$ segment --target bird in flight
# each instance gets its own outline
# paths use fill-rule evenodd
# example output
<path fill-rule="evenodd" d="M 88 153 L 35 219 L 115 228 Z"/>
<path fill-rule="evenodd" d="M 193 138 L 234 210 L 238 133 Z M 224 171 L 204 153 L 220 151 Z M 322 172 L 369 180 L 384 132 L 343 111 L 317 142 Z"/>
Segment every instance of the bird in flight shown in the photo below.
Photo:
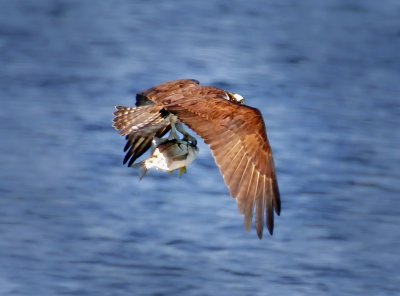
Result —
<path fill-rule="evenodd" d="M 260 111 L 244 104 L 243 97 L 215 87 L 200 85 L 197 80 L 185 79 L 163 83 L 136 95 L 136 106 L 132 108 L 128 107 L 117 106 L 113 125 L 126 140 L 124 164 L 132 166 L 138 158 L 151 148 L 153 139 L 161 138 L 169 132 L 176 138 L 179 131 L 183 136 L 183 140 L 196 145 L 196 138 L 184 129 L 183 123 L 194 131 L 210 146 L 213 156 L 231 196 L 236 199 L 239 210 L 244 216 L 245 228 L 250 230 L 255 213 L 255 223 L 258 236 L 261 240 L 263 234 L 264 220 L 271 236 L 274 228 L 274 212 L 279 215 L 281 210 L 280 195 L 274 165 L 272 151 L 266 133 L 265 125 Z"/>

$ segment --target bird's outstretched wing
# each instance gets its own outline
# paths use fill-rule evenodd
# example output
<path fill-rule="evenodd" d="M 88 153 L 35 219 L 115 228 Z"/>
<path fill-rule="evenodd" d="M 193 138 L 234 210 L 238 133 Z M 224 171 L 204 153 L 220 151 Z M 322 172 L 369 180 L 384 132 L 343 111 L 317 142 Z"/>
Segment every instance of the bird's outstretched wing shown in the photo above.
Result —
<path fill-rule="evenodd" d="M 193 87 L 198 86 L 199 82 L 195 80 L 187 79 L 183 80 L 176 80 L 161 84 L 136 95 L 136 108 L 131 108 L 119 106 L 116 108 L 114 122 L 113 126 L 120 132 L 120 134 L 126 136 L 127 142 L 124 149 L 126 153 L 123 163 L 130 166 L 151 147 L 151 143 L 154 137 L 162 138 L 170 129 L 170 122 L 165 118 L 169 115 L 165 110 L 154 102 L 154 98 L 161 98 L 170 96 L 173 94 L 181 94 L 183 90 Z"/>
<path fill-rule="evenodd" d="M 236 198 L 240 212 L 244 214 L 246 229 L 250 228 L 253 218 L 254 211 L 258 237 L 262 238 L 264 219 L 266 215 L 266 223 L 268 230 L 272 235 L 274 224 L 274 209 L 279 216 L 281 207 L 280 196 L 275 171 L 272 152 L 267 137 L 264 122 L 259 111 L 253 108 L 226 100 L 226 93 L 222 90 L 216 88 L 199 86 L 185 90 L 181 93 L 158 99 L 155 103 L 163 105 L 166 110 L 176 115 L 184 123 L 200 135 L 211 148 L 213 155 L 232 197 Z"/>
<path fill-rule="evenodd" d="M 163 83 L 157 86 L 151 88 L 137 95 L 136 100 L 136 106 L 143 105 L 146 101 L 142 99 L 145 98 L 150 101 L 157 102 L 161 99 L 168 97 L 172 95 L 179 95 L 188 89 L 195 88 L 199 86 L 199 81 L 192 79 L 182 79 L 180 80 L 176 80 Z"/>
<path fill-rule="evenodd" d="M 138 158 L 143 154 L 151 147 L 151 143 L 154 137 L 161 137 L 169 131 L 170 127 L 170 123 L 166 118 L 168 111 L 160 112 L 158 107 L 151 105 L 147 105 L 134 108 L 119 106 L 116 107 L 114 122 L 113 126 L 118 130 L 121 135 L 126 136 L 127 143 L 124 149 L 126 153 L 123 163 L 127 163 L 130 167 L 135 161 Z"/>

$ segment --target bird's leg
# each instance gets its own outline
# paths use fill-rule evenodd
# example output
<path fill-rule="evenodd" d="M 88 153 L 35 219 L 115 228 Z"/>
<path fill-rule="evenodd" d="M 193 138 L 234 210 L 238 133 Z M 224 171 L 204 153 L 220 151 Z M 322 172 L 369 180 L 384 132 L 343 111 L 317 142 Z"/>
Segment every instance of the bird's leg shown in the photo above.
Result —
<path fill-rule="evenodd" d="M 179 122 L 177 122 L 175 127 L 177 128 L 175 129 L 184 135 L 183 140 L 189 141 L 192 142 L 193 145 L 197 145 L 197 141 L 195 137 L 191 135 L 183 128 L 183 124 Z"/>
<path fill-rule="evenodd" d="M 179 140 L 179 136 L 178 136 L 176 124 L 175 122 L 171 122 L 171 130 L 170 134 L 168 138 L 168 140 L 173 140 L 171 139 Z"/>

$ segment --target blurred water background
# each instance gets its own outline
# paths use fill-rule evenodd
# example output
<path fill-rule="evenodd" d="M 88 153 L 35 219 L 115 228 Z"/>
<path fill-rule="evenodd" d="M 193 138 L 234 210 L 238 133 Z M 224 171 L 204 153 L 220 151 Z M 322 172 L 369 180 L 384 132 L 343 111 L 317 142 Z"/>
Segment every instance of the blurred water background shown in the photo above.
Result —
<path fill-rule="evenodd" d="M 348 0 L 326 1 L 313 0 L 225 1 L 129 1 L 0 0 L 0 163 L 0 295 L 277 295 L 400 295 L 400 17 L 400 1 Z M 273 147 L 283 202 L 282 215 L 276 221 L 275 234 L 258 241 L 254 230 L 246 232 L 234 201 L 230 198 L 208 148 L 202 143 L 200 155 L 182 179 L 154 172 L 138 183 L 138 172 L 122 166 L 124 140 L 110 127 L 114 105 L 133 105 L 135 93 L 162 82 L 180 78 L 192 78 L 242 94 L 247 103 L 261 110 L 266 120 L 270 141 Z"/>

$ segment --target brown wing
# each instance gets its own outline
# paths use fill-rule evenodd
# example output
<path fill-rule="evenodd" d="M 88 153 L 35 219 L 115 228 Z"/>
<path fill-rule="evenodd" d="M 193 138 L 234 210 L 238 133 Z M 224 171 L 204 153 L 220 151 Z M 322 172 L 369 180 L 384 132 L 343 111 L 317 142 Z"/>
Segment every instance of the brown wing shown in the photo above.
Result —
<path fill-rule="evenodd" d="M 262 238 L 264 219 L 264 211 L 267 218 L 266 222 L 269 232 L 273 234 L 274 220 L 273 208 L 279 216 L 281 207 L 280 196 L 274 166 L 272 152 L 266 134 L 264 122 L 260 113 L 257 109 L 231 102 L 225 99 L 227 94 L 222 90 L 210 87 L 199 87 L 185 90 L 180 96 L 176 94 L 156 102 L 164 105 L 164 108 L 174 114 L 203 138 L 210 147 L 217 164 L 232 197 L 236 198 L 240 212 L 245 216 L 246 229 L 250 229 L 254 210 L 256 214 L 256 226 L 258 237 Z"/>
<path fill-rule="evenodd" d="M 161 100 L 172 95 L 178 94 L 182 94 L 185 90 L 199 86 L 199 81 L 192 79 L 183 79 L 179 80 L 176 80 L 163 83 L 155 87 L 149 89 L 137 95 L 137 105 L 141 101 L 143 97 L 147 98 L 147 99 L 156 103 Z"/>
<path fill-rule="evenodd" d="M 128 166 L 130 166 L 151 147 L 151 143 L 154 137 L 161 137 L 169 131 L 170 127 L 170 122 L 166 118 L 169 113 L 165 109 L 162 113 L 152 102 L 152 105 L 146 105 L 134 108 L 118 106 L 115 108 L 117 109 L 114 113 L 115 116 L 113 126 L 118 130 L 120 134 L 126 136 L 127 143 L 124 149 L 127 152 L 123 161 L 124 164 L 128 162 Z"/>
<path fill-rule="evenodd" d="M 124 149 L 126 153 L 123 163 L 130 166 L 151 147 L 151 143 L 154 137 L 162 138 L 170 129 L 170 124 L 168 120 L 165 120 L 169 113 L 163 108 L 156 104 L 154 98 L 159 99 L 167 97 L 174 93 L 179 94 L 185 89 L 198 86 L 199 82 L 191 79 L 177 80 L 161 84 L 136 95 L 136 108 L 131 108 L 118 106 L 114 114 L 115 116 L 113 126 L 119 131 L 121 135 L 125 135 L 127 142 Z"/>

